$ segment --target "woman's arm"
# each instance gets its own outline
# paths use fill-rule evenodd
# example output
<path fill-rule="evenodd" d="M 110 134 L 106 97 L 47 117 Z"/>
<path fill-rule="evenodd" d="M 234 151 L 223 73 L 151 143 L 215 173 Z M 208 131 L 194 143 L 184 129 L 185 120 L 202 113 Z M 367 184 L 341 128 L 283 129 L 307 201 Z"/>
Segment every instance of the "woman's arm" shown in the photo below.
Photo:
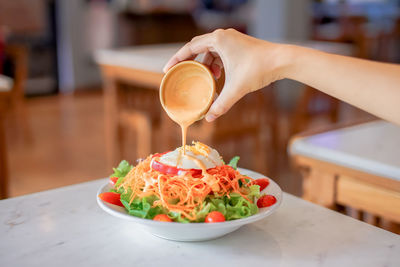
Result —
<path fill-rule="evenodd" d="M 400 65 L 380 63 L 348 57 L 330 54 L 298 46 L 276 44 L 260 40 L 240 33 L 234 30 L 218 30 L 214 32 L 196 37 L 179 50 L 170 60 L 165 67 L 165 71 L 180 61 L 193 58 L 200 53 L 206 53 L 203 63 L 209 66 L 215 76 L 219 77 L 222 67 L 225 68 L 225 74 L 226 78 L 224 87 L 220 95 L 213 104 L 206 116 L 207 121 L 211 121 L 223 114 L 235 103 L 246 94 L 264 87 L 277 80 L 287 78 L 299 81 L 387 120 L 400 124 Z"/>
<path fill-rule="evenodd" d="M 287 78 L 301 82 L 339 99 L 344 101 L 384 119 L 400 124 L 400 65 L 382 63 L 331 54 L 301 47 L 287 46 L 291 60 L 284 75 Z"/>

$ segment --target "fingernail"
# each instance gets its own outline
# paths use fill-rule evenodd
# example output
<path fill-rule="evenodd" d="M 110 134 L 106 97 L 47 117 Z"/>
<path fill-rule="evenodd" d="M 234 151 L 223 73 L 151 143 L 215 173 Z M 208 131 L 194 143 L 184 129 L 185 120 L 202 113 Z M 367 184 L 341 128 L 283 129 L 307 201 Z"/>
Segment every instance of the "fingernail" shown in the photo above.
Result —
<path fill-rule="evenodd" d="M 215 120 L 216 118 L 216 116 L 212 114 L 207 114 L 205 119 L 207 120 L 205 121 L 211 122 Z"/>

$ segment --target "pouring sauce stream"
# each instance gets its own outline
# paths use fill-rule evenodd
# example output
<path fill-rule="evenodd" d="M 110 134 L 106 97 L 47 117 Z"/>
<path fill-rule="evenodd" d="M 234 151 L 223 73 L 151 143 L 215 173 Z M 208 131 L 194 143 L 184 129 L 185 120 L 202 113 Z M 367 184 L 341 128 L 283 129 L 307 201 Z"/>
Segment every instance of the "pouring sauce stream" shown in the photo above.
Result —
<path fill-rule="evenodd" d="M 177 123 L 180 126 L 182 134 L 182 151 L 177 163 L 178 165 L 181 157 L 184 156 L 193 159 L 186 154 L 186 139 L 188 127 L 198 120 L 202 119 L 211 104 L 215 90 L 215 83 L 212 75 L 208 69 L 203 65 L 194 61 L 186 61 L 178 64 L 169 71 L 167 73 L 162 82 L 160 90 L 160 96 L 163 107 L 171 119 Z M 195 161 L 201 169 L 205 168 L 203 163 L 200 161 Z"/>

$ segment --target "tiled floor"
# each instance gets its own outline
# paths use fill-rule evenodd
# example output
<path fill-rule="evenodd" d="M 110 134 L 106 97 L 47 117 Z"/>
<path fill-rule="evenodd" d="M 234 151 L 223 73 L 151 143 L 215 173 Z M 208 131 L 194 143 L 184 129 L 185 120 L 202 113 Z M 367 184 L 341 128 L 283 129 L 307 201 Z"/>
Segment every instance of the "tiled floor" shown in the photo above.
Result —
<path fill-rule="evenodd" d="M 18 121 L 12 120 L 8 121 L 8 145 L 10 190 L 11 196 L 15 196 L 81 182 L 106 176 L 111 172 L 105 169 L 105 161 L 102 95 L 98 93 L 91 93 L 87 94 L 81 94 L 77 97 L 70 95 L 41 97 L 28 99 L 27 103 L 28 113 L 28 125 L 31 132 L 29 140 L 25 140 L 23 135 L 18 134 Z"/>

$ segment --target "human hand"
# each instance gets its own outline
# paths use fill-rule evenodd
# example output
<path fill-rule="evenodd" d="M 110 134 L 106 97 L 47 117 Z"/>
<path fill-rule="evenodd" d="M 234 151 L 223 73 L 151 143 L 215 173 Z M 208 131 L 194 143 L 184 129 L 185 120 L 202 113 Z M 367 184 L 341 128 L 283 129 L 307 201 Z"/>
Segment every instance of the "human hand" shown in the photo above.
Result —
<path fill-rule="evenodd" d="M 219 29 L 214 32 L 195 37 L 178 51 L 168 62 L 164 68 L 164 72 L 181 61 L 194 59 L 198 54 L 205 53 L 203 64 L 208 66 L 216 78 L 220 77 L 223 67 L 225 71 L 225 82 L 224 87 L 220 94 L 211 106 L 206 116 L 206 120 L 210 122 L 225 113 L 239 100 L 248 93 L 252 92 L 264 87 L 277 80 L 283 78 L 283 71 L 285 66 L 281 49 L 284 45 L 275 44 L 254 38 L 232 29 L 224 30 Z"/>

